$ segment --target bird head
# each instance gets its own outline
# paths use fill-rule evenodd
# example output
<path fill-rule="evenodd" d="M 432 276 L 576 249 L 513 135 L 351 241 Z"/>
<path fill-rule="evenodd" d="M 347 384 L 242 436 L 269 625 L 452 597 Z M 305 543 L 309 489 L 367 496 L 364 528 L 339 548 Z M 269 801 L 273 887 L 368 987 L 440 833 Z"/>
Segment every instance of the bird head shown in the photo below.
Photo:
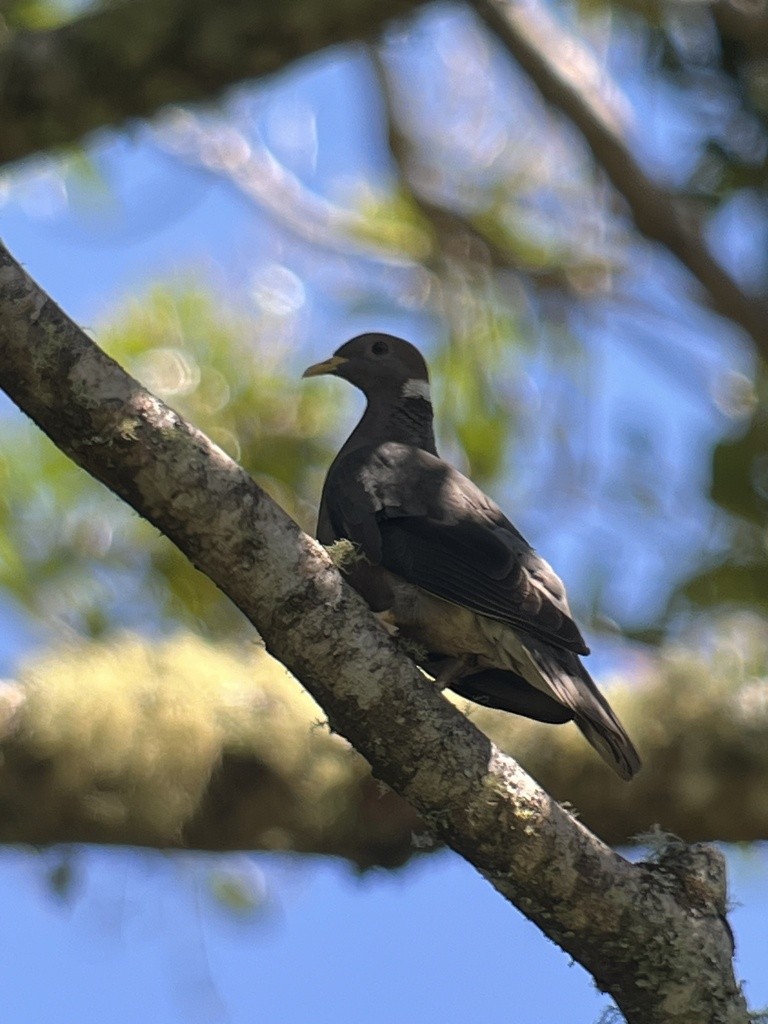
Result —
<path fill-rule="evenodd" d="M 429 400 L 428 370 L 425 361 L 415 346 L 402 339 L 384 333 L 367 333 L 356 337 L 344 344 L 329 358 L 306 369 L 303 374 L 305 378 L 328 374 L 343 378 L 362 390 L 369 399 L 373 394 L 394 393 L 402 397 L 420 397 Z"/>

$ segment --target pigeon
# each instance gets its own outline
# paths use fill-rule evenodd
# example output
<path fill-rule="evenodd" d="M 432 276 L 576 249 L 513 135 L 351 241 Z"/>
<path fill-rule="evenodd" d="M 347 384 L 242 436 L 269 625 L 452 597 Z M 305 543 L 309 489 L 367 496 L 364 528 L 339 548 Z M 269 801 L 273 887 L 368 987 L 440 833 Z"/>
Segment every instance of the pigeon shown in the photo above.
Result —
<path fill-rule="evenodd" d="M 573 721 L 596 750 L 622 779 L 629 780 L 640 768 L 640 758 L 629 737 L 579 659 L 590 652 L 570 612 L 564 585 L 547 562 L 539 556 L 491 498 L 437 454 L 427 364 L 417 348 L 403 339 L 380 333 L 365 333 L 350 340 L 324 361 L 310 366 L 302 376 L 334 375 L 362 390 L 368 402 L 364 414 L 330 466 L 322 491 L 317 530 L 318 540 L 327 547 L 342 539 L 352 543 L 357 556 L 343 569 L 348 580 L 390 630 L 419 644 L 421 667 L 441 685 L 478 704 L 554 724 Z"/>

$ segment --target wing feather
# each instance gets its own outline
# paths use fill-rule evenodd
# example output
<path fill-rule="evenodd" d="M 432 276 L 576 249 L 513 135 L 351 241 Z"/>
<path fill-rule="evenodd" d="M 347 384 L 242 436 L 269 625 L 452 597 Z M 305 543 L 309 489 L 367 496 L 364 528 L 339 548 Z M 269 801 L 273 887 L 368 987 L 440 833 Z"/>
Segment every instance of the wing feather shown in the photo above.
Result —
<path fill-rule="evenodd" d="M 383 567 L 443 599 L 508 624 L 575 653 L 588 654 L 588 648 L 572 618 L 562 582 L 547 563 L 533 549 L 491 500 L 463 475 L 438 458 L 417 448 L 393 442 L 357 449 L 339 458 L 329 472 L 322 500 L 320 539 L 325 543 L 344 537 L 358 544 L 369 561 Z"/>

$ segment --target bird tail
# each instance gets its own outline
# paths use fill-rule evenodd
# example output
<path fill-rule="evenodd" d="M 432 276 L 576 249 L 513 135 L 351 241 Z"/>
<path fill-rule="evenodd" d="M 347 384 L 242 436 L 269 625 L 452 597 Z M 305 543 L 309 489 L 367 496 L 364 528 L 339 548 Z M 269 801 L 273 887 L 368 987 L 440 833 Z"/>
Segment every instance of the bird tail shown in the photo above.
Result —
<path fill-rule="evenodd" d="M 475 621 L 493 653 L 494 667 L 509 670 L 513 682 L 518 677 L 547 697 L 548 704 L 558 704 L 567 710 L 584 736 L 606 762 L 622 779 L 630 780 L 641 766 L 640 757 L 617 717 L 575 653 L 552 645 L 541 639 L 512 629 L 506 624 L 477 615 Z M 516 706 L 511 692 L 502 704 L 495 692 L 498 680 L 494 677 L 494 687 L 480 685 L 480 690 L 489 705 L 539 718 L 540 704 L 526 699 L 524 706 Z M 475 699 L 466 689 L 471 680 L 463 680 L 459 691 Z M 558 721 L 549 714 L 542 720 Z M 484 674 L 480 675 L 480 683 L 484 682 Z"/>
<path fill-rule="evenodd" d="M 616 772 L 625 781 L 630 781 L 640 768 L 642 763 L 638 753 L 632 742 L 613 711 L 608 707 L 608 716 L 603 715 L 598 722 L 591 716 L 574 713 L 574 721 L 587 740 L 601 756 Z"/>
<path fill-rule="evenodd" d="M 616 715 L 576 655 L 566 651 L 555 651 L 543 644 L 525 642 L 526 647 L 553 696 L 572 711 L 575 723 L 588 741 L 606 762 L 624 780 L 630 780 L 641 767 L 641 760 L 636 749 Z"/>

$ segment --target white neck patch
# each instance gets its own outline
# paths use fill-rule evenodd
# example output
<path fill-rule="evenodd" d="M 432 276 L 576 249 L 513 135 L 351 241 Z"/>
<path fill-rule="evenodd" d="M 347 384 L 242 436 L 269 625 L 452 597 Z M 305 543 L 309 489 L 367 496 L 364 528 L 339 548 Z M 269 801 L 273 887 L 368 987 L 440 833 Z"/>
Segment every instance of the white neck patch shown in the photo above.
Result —
<path fill-rule="evenodd" d="M 409 379 L 403 384 L 400 395 L 404 398 L 421 398 L 428 402 L 431 402 L 430 384 L 426 381 L 421 379 Z"/>

